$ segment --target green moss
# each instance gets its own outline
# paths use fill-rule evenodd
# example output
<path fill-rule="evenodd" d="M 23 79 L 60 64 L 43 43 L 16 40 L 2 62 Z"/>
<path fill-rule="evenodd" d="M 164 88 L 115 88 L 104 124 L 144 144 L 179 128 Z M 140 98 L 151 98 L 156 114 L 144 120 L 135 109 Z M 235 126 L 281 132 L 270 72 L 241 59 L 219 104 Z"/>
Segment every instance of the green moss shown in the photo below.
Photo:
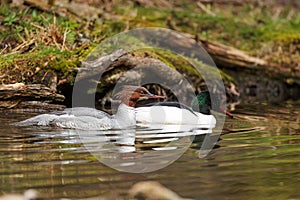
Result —
<path fill-rule="evenodd" d="M 198 84 L 204 81 L 202 76 L 204 75 L 212 78 L 216 77 L 218 81 L 219 75 L 226 83 L 230 82 L 234 82 L 233 78 L 221 71 L 217 70 L 218 69 L 211 66 L 206 65 L 200 61 L 190 58 L 184 58 L 186 57 L 171 52 L 166 50 L 158 49 L 138 49 L 140 50 L 134 52 L 134 55 L 137 56 L 146 57 L 150 57 L 155 58 L 160 60 L 165 64 L 169 66 L 169 67 L 178 71 L 182 74 L 188 79 L 192 78 L 190 77 L 195 77 L 197 80 Z M 194 65 L 192 64 L 196 64 L 198 68 L 196 69 Z M 203 72 L 206 74 L 201 74 L 201 72 Z M 210 70 L 207 70 L 208 68 L 209 67 Z"/>
<path fill-rule="evenodd" d="M 172 68 L 176 69 L 185 73 L 189 75 L 194 76 L 194 75 L 199 76 L 199 73 L 192 65 L 188 60 L 181 56 L 179 56 L 175 54 L 168 51 L 162 50 L 156 50 L 155 53 L 157 54 L 158 58 L 159 59 Z"/>
<path fill-rule="evenodd" d="M 71 80 L 73 79 L 73 75 L 72 75 L 74 68 L 80 67 L 81 63 L 71 52 L 62 52 L 56 49 L 48 47 L 44 47 L 40 46 L 36 51 L 24 54 L 12 54 L 3 56 L 2 54 L 0 57 L 0 72 L 8 77 L 12 77 L 7 79 L 8 83 L 10 80 L 11 82 L 40 83 L 43 73 L 51 71 L 59 75 L 60 79 L 67 78 Z"/>

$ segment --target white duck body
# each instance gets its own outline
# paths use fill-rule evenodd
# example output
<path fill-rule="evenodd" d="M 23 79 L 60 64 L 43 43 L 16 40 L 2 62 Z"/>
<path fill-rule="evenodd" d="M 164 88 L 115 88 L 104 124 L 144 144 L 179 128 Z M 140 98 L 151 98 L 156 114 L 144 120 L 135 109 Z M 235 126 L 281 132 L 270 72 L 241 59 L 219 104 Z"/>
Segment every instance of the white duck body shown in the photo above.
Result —
<path fill-rule="evenodd" d="M 139 107 L 135 109 L 136 113 L 136 119 L 137 123 L 142 124 L 167 124 L 184 125 L 188 125 L 193 126 L 199 128 L 206 128 L 210 129 L 214 128 L 216 124 L 216 118 L 212 115 L 207 115 L 197 112 L 193 111 L 189 108 L 185 106 L 184 107 L 166 106 L 156 105 L 152 105 L 154 106 Z"/>
<path fill-rule="evenodd" d="M 56 127 L 65 128 L 87 130 L 96 130 L 119 129 L 134 126 L 135 124 L 135 112 L 133 108 L 121 103 L 116 114 L 112 116 L 102 111 L 92 108 L 85 107 L 81 107 L 69 108 L 62 111 L 55 111 L 51 113 L 39 115 L 14 124 L 14 125 L 19 126 L 52 126 Z"/>

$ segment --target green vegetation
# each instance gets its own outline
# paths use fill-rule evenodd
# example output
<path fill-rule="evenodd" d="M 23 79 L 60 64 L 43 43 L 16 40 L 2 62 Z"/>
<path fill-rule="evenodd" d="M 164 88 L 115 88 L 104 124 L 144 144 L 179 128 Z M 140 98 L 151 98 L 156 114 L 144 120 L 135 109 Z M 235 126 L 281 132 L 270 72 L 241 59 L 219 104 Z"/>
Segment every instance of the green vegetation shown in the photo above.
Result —
<path fill-rule="evenodd" d="M 290 66 L 292 70 L 300 61 L 298 56 L 300 36 L 300 14 L 294 8 L 275 5 L 266 5 L 262 3 L 258 5 L 251 4 L 245 5 L 204 5 L 205 9 L 198 6 L 196 2 L 187 0 L 175 3 L 171 8 L 167 6 L 157 6 L 155 0 L 152 6 L 119 0 L 111 5 L 111 9 L 107 9 L 104 4 L 104 14 L 94 19 L 79 19 L 71 15 L 62 16 L 55 10 L 46 12 L 36 8 L 24 6 L 16 8 L 5 6 L 0 6 L 0 30 L 0 44 L 1 48 L 0 57 L 0 71 L 6 78 L 1 82 L 5 83 L 24 82 L 40 82 L 35 77 L 37 71 L 42 75 L 49 71 L 58 74 L 59 78 L 71 80 L 76 69 L 97 44 L 109 37 L 126 30 L 143 27 L 164 27 L 191 34 L 206 39 L 214 40 L 247 52 L 270 61 Z M 179 64 L 167 56 L 163 57 L 161 53 L 157 52 L 157 57 L 171 65 Z M 184 67 L 183 71 L 189 71 L 189 67 L 183 63 L 178 63 Z M 32 77 L 26 76 L 28 71 L 32 71 Z M 16 75 L 16 71 L 23 75 Z"/>
<path fill-rule="evenodd" d="M 2 49 L 0 57 L 0 69 L 5 78 L 1 83 L 12 83 L 16 82 L 33 83 L 37 83 L 41 82 L 43 76 L 47 73 L 52 72 L 63 78 L 65 78 L 72 73 L 73 69 L 80 66 L 80 62 L 79 59 L 81 55 L 80 51 L 72 46 L 75 42 L 76 31 L 81 25 L 64 17 L 56 17 L 55 15 L 28 8 L 24 9 L 9 8 L 9 7 L 4 6 L 0 8 L 0 14 L 3 19 L 3 24 L 0 28 L 4 29 L 0 34 L 0 38 Z"/>
<path fill-rule="evenodd" d="M 251 53 L 257 49 L 261 48 L 264 43 L 275 42 L 291 42 L 299 40 L 300 36 L 300 13 L 295 13 L 287 19 L 290 10 L 283 11 L 274 19 L 274 10 L 261 7 L 255 7 L 246 5 L 239 8 L 227 7 L 226 9 L 218 8 L 217 7 L 211 10 L 215 13 L 215 16 L 207 14 L 195 9 L 191 10 L 186 9 L 168 10 L 165 9 L 161 10 L 154 8 L 150 8 L 138 7 L 138 14 L 135 19 L 153 22 L 155 26 L 163 26 L 167 28 L 166 19 L 169 19 L 178 30 L 183 32 L 187 32 L 195 35 L 198 34 L 202 37 L 219 41 L 226 44 Z"/>

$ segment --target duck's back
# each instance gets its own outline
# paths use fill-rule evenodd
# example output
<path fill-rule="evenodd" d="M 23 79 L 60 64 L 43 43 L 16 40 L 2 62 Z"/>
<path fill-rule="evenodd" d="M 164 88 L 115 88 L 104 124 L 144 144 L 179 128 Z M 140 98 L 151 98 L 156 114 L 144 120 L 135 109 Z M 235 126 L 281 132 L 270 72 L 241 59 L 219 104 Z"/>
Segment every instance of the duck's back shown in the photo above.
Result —
<path fill-rule="evenodd" d="M 194 111 L 190 108 L 184 105 L 178 103 L 170 102 L 172 103 L 167 102 L 166 104 L 162 103 L 157 104 L 149 106 L 144 106 L 136 108 L 136 118 L 137 122 L 144 123 L 170 124 L 179 124 L 202 125 L 206 125 L 210 127 L 214 127 L 216 122 L 216 121 L 213 115 L 205 115 Z"/>
<path fill-rule="evenodd" d="M 59 111 L 54 111 L 49 114 L 62 115 L 66 115 L 81 116 L 87 116 L 94 117 L 100 119 L 102 119 L 104 117 L 111 117 L 110 115 L 102 111 L 98 110 L 94 108 L 86 107 L 76 107 L 72 108 L 67 108 L 63 110 Z"/>
<path fill-rule="evenodd" d="M 43 114 L 12 124 L 18 126 L 54 126 L 63 128 L 67 128 L 87 130 L 104 130 L 109 129 L 113 127 L 112 118 L 110 115 L 102 111 L 92 108 L 78 107 L 73 108 L 68 108 L 64 110 L 60 111 L 54 111 L 48 114 Z"/>

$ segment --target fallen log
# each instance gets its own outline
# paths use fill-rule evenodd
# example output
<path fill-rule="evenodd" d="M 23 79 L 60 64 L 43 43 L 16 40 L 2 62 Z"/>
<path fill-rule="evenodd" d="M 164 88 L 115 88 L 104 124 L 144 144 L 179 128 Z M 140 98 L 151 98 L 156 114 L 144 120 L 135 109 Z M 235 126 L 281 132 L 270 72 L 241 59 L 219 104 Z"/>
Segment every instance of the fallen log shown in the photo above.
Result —
<path fill-rule="evenodd" d="M 0 110 L 4 110 L 7 112 L 11 110 L 14 113 L 21 113 L 28 112 L 43 113 L 56 110 L 61 110 L 67 107 L 64 105 L 59 104 L 55 104 L 45 101 L 32 101 L 12 100 L 8 100 L 6 101 L 0 101 Z"/>
<path fill-rule="evenodd" d="M 176 38 L 177 33 L 171 33 L 170 31 L 169 37 L 164 40 L 165 45 L 172 45 L 187 52 L 191 48 L 193 47 L 193 43 L 197 42 L 199 44 L 208 52 L 213 59 L 216 64 L 219 68 L 233 68 L 236 70 L 248 70 L 248 72 L 253 74 L 258 73 L 267 75 L 270 78 L 275 78 L 283 81 L 287 83 L 292 79 L 293 83 L 300 84 L 300 70 L 294 68 L 290 66 L 282 65 L 275 63 L 256 57 L 252 56 L 241 50 L 213 41 L 201 38 L 197 34 L 196 36 L 186 33 L 184 35 L 192 40 L 187 40 L 184 38 Z"/>
<path fill-rule="evenodd" d="M 199 39 L 199 42 L 212 57 L 217 65 L 222 68 L 234 68 L 237 70 L 243 70 L 245 69 L 258 71 L 271 77 L 277 78 L 287 82 L 288 79 L 293 79 L 293 82 L 300 84 L 300 70 L 294 70 L 290 66 L 286 66 L 280 65 L 276 63 L 272 63 L 260 58 L 254 57 L 249 55 L 245 52 L 216 42 L 208 41 L 210 40 Z"/>
<path fill-rule="evenodd" d="M 66 98 L 62 95 L 56 93 L 49 88 L 43 85 L 39 84 L 35 84 L 25 85 L 21 83 L 14 84 L 0 85 L 0 109 L 15 108 L 27 109 L 34 108 L 39 108 L 43 109 L 48 108 L 45 110 L 51 110 L 51 108 L 57 109 L 61 107 L 56 104 L 51 103 L 62 102 Z"/>
<path fill-rule="evenodd" d="M 64 96 L 56 93 L 49 88 L 41 84 L 35 84 L 25 85 L 21 83 L 18 83 L 14 84 L 0 85 L 0 99 L 3 100 L 15 100 L 19 99 L 32 100 L 49 100 L 53 101 L 62 102 L 65 98 Z"/>

